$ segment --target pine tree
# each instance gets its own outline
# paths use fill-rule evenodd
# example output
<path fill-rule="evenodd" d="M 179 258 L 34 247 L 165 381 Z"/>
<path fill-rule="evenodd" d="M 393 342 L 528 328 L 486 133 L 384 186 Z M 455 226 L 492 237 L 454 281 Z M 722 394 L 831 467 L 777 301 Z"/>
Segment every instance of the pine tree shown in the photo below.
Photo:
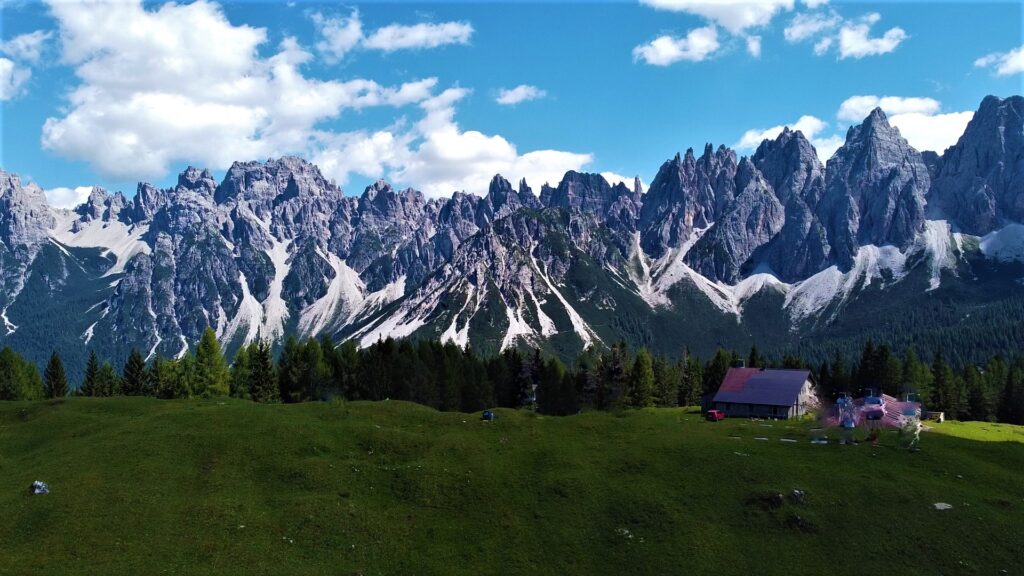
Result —
<path fill-rule="evenodd" d="M 660 356 L 654 359 L 655 403 L 658 407 L 670 407 L 677 406 L 679 397 L 680 369 L 675 365 L 671 364 L 664 358 Z"/>
<path fill-rule="evenodd" d="M 253 401 L 266 403 L 279 401 L 279 391 L 269 344 L 263 341 L 258 341 L 250 352 L 250 376 L 249 389 Z"/>
<path fill-rule="evenodd" d="M 108 362 L 104 362 L 100 367 L 97 373 L 96 384 L 97 396 L 109 397 L 121 394 L 121 380 L 113 366 Z"/>
<path fill-rule="evenodd" d="M 149 375 L 146 369 L 145 361 L 137 349 L 132 348 L 122 372 L 123 376 L 123 394 L 130 396 L 146 395 L 149 386 Z"/>
<path fill-rule="evenodd" d="M 229 394 L 229 376 L 228 367 L 215 333 L 212 328 L 207 327 L 204 331 L 196 352 L 195 365 L 196 370 L 194 394 L 206 397 L 225 396 Z"/>
<path fill-rule="evenodd" d="M 230 367 L 230 387 L 229 392 L 230 396 L 237 398 L 249 398 L 249 384 L 251 371 L 250 362 L 249 346 L 242 345 L 237 351 Z"/>
<path fill-rule="evenodd" d="M 599 410 L 604 410 L 609 408 L 618 401 L 626 388 L 629 376 L 628 351 L 625 342 L 620 341 L 602 356 L 599 383 L 596 396 L 596 405 Z"/>
<path fill-rule="evenodd" d="M 630 406 L 636 408 L 648 407 L 653 405 L 654 380 L 653 363 L 650 353 L 645 348 L 641 348 L 637 354 L 631 371 L 627 391 L 627 400 Z"/>
<path fill-rule="evenodd" d="M 747 367 L 754 368 L 763 368 L 767 366 L 767 362 L 763 355 L 759 352 L 756 345 L 752 345 L 747 361 Z"/>
<path fill-rule="evenodd" d="M 935 410 L 945 412 L 948 418 L 955 419 L 959 417 L 963 404 L 962 391 L 959 380 L 941 352 L 936 352 L 932 366 L 933 387 L 931 397 L 931 402 Z"/>
<path fill-rule="evenodd" d="M 98 378 L 100 369 L 100 365 L 94 350 L 90 350 L 90 352 L 86 367 L 82 385 L 79 388 L 78 393 L 83 396 L 98 396 Z"/>
<path fill-rule="evenodd" d="M 44 396 L 44 385 L 34 364 L 26 361 L 17 353 L 5 346 L 0 352 L 0 400 L 33 400 Z"/>
<path fill-rule="evenodd" d="M 50 359 L 44 373 L 44 389 L 45 397 L 50 398 L 62 398 L 68 394 L 68 385 L 64 367 L 59 355 L 56 351 L 53 351 Z"/>
<path fill-rule="evenodd" d="M 932 382 L 932 375 L 931 371 L 927 365 L 919 360 L 912 346 L 905 351 L 903 360 L 901 373 L 903 382 L 903 392 L 908 393 L 917 394 L 919 402 L 926 402 L 930 401 Z"/>

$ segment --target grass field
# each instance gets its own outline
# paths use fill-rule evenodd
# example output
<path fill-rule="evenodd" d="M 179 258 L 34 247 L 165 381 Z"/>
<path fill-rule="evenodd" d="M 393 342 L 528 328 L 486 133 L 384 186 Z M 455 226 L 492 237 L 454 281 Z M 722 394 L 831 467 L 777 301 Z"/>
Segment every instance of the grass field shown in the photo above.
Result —
<path fill-rule="evenodd" d="M 898 451 L 892 434 L 880 448 L 809 445 L 805 424 L 742 421 L 704 422 L 691 410 L 663 409 L 557 418 L 499 409 L 496 423 L 482 423 L 477 415 L 442 413 L 403 402 L 263 405 L 239 401 L 161 401 L 143 398 L 75 399 L 54 402 L 0 403 L 0 574 L 814 574 L 1024 574 L 1024 433 L 1020 427 L 949 423 L 923 435 L 921 453 Z M 50 483 L 51 495 L 29 496 L 26 488 L 36 479 Z M 795 488 L 807 492 L 802 504 L 788 497 Z M 935 511 L 935 502 L 952 503 L 952 510 Z"/>

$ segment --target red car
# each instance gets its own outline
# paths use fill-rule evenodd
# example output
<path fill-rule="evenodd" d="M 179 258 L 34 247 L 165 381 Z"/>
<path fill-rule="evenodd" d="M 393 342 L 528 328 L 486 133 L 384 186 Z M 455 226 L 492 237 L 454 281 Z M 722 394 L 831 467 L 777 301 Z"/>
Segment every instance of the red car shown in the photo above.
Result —
<path fill-rule="evenodd" d="M 720 421 L 726 418 L 726 414 L 722 411 L 713 409 L 707 411 L 706 416 L 707 421 Z"/>

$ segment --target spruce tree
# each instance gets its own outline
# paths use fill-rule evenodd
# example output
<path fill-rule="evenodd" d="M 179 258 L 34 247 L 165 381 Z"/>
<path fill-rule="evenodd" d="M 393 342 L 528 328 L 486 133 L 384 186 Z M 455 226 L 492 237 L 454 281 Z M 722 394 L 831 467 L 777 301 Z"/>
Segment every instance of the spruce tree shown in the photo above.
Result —
<path fill-rule="evenodd" d="M 56 351 L 53 351 L 50 359 L 44 372 L 44 393 L 47 398 L 62 398 L 68 394 L 68 384 L 64 367 L 59 355 Z"/>
<path fill-rule="evenodd" d="M 113 366 L 108 362 L 104 362 L 100 367 L 97 373 L 96 382 L 96 396 L 109 397 L 121 394 L 121 380 Z"/>
<path fill-rule="evenodd" d="M 653 405 L 654 380 L 653 363 L 650 353 L 645 348 L 641 348 L 637 354 L 630 374 L 627 398 L 629 405 L 635 408 L 649 407 Z"/>
<path fill-rule="evenodd" d="M 250 356 L 250 346 L 242 345 L 237 351 L 230 367 L 230 388 L 229 392 L 230 396 L 237 398 L 249 398 L 249 385 L 251 373 Z"/>
<path fill-rule="evenodd" d="M 78 393 L 83 396 L 99 396 L 98 381 L 100 365 L 94 350 L 90 350 L 90 352 L 86 367 L 82 385 L 78 388 Z"/>
<path fill-rule="evenodd" d="M 132 348 L 122 372 L 123 391 L 124 395 L 133 396 L 145 395 L 149 387 L 149 375 L 147 371 L 145 361 L 137 349 Z"/>
<path fill-rule="evenodd" d="M 277 379 L 274 370 L 273 361 L 269 344 L 263 341 L 258 341 L 250 351 L 250 373 L 249 390 L 253 401 L 266 403 L 279 401 L 279 392 Z"/>
<path fill-rule="evenodd" d="M 195 366 L 196 370 L 194 394 L 206 397 L 219 396 L 225 396 L 229 394 L 229 376 L 228 367 L 215 333 L 212 328 L 207 327 L 204 331 L 196 352 Z"/>

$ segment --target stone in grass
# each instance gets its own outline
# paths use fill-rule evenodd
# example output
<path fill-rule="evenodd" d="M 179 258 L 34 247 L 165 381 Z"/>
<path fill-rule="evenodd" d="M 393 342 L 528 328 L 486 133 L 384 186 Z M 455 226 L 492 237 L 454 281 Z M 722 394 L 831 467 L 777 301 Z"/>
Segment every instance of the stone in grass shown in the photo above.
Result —
<path fill-rule="evenodd" d="M 49 494 L 49 487 L 47 483 L 37 480 L 32 483 L 29 488 L 29 493 L 33 495 L 38 495 Z"/>
<path fill-rule="evenodd" d="M 954 507 L 950 504 L 942 502 L 937 502 L 939 503 L 934 503 L 933 505 L 936 510 L 948 510 L 953 508 Z"/>

